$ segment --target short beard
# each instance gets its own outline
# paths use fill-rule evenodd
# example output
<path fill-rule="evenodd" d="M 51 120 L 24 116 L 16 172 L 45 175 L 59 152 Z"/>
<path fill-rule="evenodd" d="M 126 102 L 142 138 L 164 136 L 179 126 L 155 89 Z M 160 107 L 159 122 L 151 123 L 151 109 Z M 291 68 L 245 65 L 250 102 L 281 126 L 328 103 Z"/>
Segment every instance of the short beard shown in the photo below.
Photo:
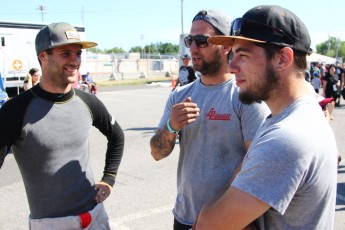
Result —
<path fill-rule="evenodd" d="M 209 62 L 207 62 L 204 60 L 200 66 L 193 66 L 195 70 L 200 72 L 203 75 L 216 75 L 221 69 L 223 58 L 219 49 L 217 49 L 214 54 L 213 56 L 213 60 Z"/>
<path fill-rule="evenodd" d="M 270 97 L 270 93 L 280 85 L 279 83 L 280 81 L 276 72 L 273 68 L 272 65 L 269 65 L 266 70 L 266 77 L 264 81 L 257 85 L 251 87 L 255 87 L 256 88 L 249 89 L 242 93 L 240 89 L 239 97 L 240 101 L 245 104 L 260 103 L 269 99 Z"/>

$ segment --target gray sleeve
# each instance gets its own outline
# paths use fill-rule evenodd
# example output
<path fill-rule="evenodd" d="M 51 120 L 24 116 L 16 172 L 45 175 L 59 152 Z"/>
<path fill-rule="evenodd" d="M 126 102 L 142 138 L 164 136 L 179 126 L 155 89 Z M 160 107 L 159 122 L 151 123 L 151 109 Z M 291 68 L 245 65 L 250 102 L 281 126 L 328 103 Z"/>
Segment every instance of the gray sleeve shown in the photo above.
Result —
<path fill-rule="evenodd" d="M 240 115 L 242 130 L 244 141 L 252 141 L 257 131 L 261 125 L 265 120 L 270 113 L 270 111 L 268 107 L 265 102 L 261 102 L 263 103 L 254 103 L 249 105 L 241 104 L 240 109 Z"/>
<path fill-rule="evenodd" d="M 286 147 L 286 142 L 290 142 L 293 146 L 293 141 L 285 139 L 283 134 L 278 132 L 271 132 L 259 137 L 259 141 L 256 136 L 256 138 L 244 159 L 242 168 L 232 184 L 236 188 L 253 196 L 268 204 L 283 215 L 301 183 L 302 178 L 304 174 L 304 162 L 300 158 L 302 157 L 298 150 L 292 147 L 288 149 Z M 278 136 L 281 138 L 276 138 Z"/>
<path fill-rule="evenodd" d="M 170 117 L 171 112 L 172 108 L 175 103 L 175 102 L 174 98 L 173 98 L 176 91 L 173 91 L 170 95 L 166 103 L 163 115 L 158 125 L 158 128 L 161 129 L 164 127 L 167 121 Z"/>

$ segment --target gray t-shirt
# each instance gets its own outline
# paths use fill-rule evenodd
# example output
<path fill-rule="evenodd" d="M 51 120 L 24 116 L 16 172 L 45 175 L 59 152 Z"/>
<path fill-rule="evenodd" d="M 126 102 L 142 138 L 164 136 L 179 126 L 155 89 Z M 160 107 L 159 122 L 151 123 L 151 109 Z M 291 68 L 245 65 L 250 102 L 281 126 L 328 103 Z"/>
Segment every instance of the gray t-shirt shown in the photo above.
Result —
<path fill-rule="evenodd" d="M 175 218 L 182 224 L 192 225 L 196 218 L 202 207 L 207 201 L 216 196 L 219 191 L 224 188 L 236 168 L 242 160 L 246 152 L 245 141 L 252 140 L 258 128 L 269 114 L 269 109 L 265 103 L 249 105 L 245 105 L 240 102 L 238 97 L 239 89 L 232 80 L 213 86 L 204 86 L 198 78 L 195 82 L 180 88 L 172 92 L 167 102 L 164 114 L 159 124 L 159 128 L 163 128 L 170 115 L 172 106 L 178 103 L 185 101 L 187 97 L 191 97 L 193 102 L 197 104 L 200 109 L 200 115 L 196 121 L 184 127 L 179 133 L 180 149 L 177 177 L 177 188 L 178 192 L 174 212 Z"/>
<path fill-rule="evenodd" d="M 260 229 L 282 229 L 286 230 L 299 229 L 333 229 L 337 179 L 337 149 L 333 133 L 313 95 L 301 98 L 287 108 L 280 114 L 267 119 L 258 131 L 247 153 L 241 170 L 231 185 L 257 198 L 272 206 L 258 221 Z"/>

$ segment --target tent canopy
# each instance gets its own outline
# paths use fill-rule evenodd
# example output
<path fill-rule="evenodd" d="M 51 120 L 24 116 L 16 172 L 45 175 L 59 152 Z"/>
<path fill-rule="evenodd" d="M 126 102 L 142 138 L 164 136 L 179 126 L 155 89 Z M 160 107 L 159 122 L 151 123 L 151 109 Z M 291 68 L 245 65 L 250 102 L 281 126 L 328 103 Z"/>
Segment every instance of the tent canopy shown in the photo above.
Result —
<path fill-rule="evenodd" d="M 337 59 L 333 58 L 323 55 L 315 53 L 310 54 L 312 55 L 307 56 L 307 61 L 308 63 L 315 62 L 327 64 L 335 64 Z"/>

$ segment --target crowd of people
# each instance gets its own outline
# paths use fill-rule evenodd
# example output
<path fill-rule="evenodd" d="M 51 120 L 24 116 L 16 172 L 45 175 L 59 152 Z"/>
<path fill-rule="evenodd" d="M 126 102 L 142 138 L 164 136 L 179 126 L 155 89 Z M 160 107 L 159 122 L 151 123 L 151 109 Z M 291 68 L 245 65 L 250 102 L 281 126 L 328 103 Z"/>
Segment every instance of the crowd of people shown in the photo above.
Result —
<path fill-rule="evenodd" d="M 345 92 L 344 86 L 345 76 L 345 63 L 329 64 L 324 65 L 323 63 L 311 63 L 310 70 L 306 70 L 306 74 L 305 76 L 307 81 L 313 86 L 316 93 L 320 93 L 323 97 L 328 98 L 333 98 L 333 100 L 329 106 L 329 110 L 332 121 L 334 119 L 332 115 L 334 107 L 341 107 L 341 98 L 345 99 L 344 91 Z"/>
<path fill-rule="evenodd" d="M 150 140 L 151 154 L 155 161 L 162 160 L 169 156 L 179 140 L 179 158 L 177 170 L 177 193 L 173 212 L 172 229 L 177 230 L 281 229 L 333 229 L 337 184 L 337 146 L 328 118 L 332 119 L 332 111 L 325 106 L 333 101 L 337 104 L 339 90 L 343 88 L 344 72 L 334 65 L 322 70 L 315 67 L 306 75 L 307 62 L 306 57 L 311 51 L 311 42 L 308 30 L 298 16 L 283 7 L 272 5 L 262 5 L 249 9 L 243 16 L 232 20 L 220 10 L 201 10 L 193 17 L 189 35 L 183 40 L 191 55 L 183 56 L 184 65 L 181 69 L 179 87 L 174 89 L 169 96 L 157 130 Z M 85 91 L 74 88 L 73 84 L 78 81 L 82 50 L 97 46 L 94 42 L 80 40 L 77 30 L 68 23 L 53 23 L 40 30 L 36 37 L 35 46 L 42 72 L 41 80 L 33 80 L 37 72 L 30 73 L 31 88 L 4 103 L 0 111 L 0 168 L 11 147 L 22 174 L 30 209 L 29 223 L 30 229 L 111 229 L 103 202 L 110 196 L 122 158 L 125 140 L 123 131 L 117 121 L 98 98 L 91 94 L 93 81 L 87 76 L 81 76 L 80 86 L 84 84 Z M 108 139 L 103 176 L 98 182 L 94 179 L 90 163 L 89 134 L 93 125 Z M 322 98 L 319 91 L 321 85 L 324 90 Z M 195 78 L 195 71 L 200 72 L 200 78 Z M 192 58 L 193 68 L 188 68 Z"/>

